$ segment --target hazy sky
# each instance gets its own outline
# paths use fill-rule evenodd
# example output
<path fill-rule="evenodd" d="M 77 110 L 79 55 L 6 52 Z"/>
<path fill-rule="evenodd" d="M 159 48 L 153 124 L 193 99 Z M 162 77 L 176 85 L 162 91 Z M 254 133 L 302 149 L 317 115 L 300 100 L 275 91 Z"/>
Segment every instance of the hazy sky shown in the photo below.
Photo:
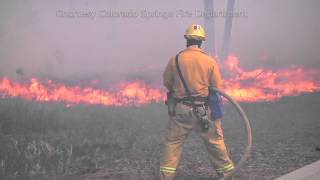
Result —
<path fill-rule="evenodd" d="M 130 1 L 118 0 L 59 0 L 55 1 L 33 0 L 1 0 L 0 5 L 0 75 L 14 75 L 17 68 L 22 68 L 27 75 L 38 74 L 46 74 L 57 76 L 118 73 L 122 74 L 147 71 L 156 72 L 161 72 L 170 57 L 185 47 L 185 42 L 183 34 L 187 26 L 193 23 L 203 24 L 203 18 L 196 17 L 195 11 L 204 9 L 202 1 L 194 0 L 159 1 L 149 0 L 134 0 Z M 300 64 L 309 65 L 320 64 L 320 39 L 319 35 L 320 29 L 319 13 L 320 1 L 316 0 L 262 0 L 258 1 L 250 0 L 236 0 L 235 11 L 242 11 L 246 12 L 247 17 L 239 17 L 234 19 L 231 44 L 231 51 L 240 57 L 242 63 L 249 65 L 262 65 L 269 61 L 274 65 L 285 65 Z M 219 53 L 223 33 L 224 19 L 218 16 L 215 20 L 216 26 L 216 40 L 217 50 Z M 216 11 L 223 11 L 226 6 L 226 0 L 215 0 Z M 145 12 L 156 13 L 157 17 L 145 18 Z M 110 17 L 120 12 L 125 13 L 126 17 Z"/>

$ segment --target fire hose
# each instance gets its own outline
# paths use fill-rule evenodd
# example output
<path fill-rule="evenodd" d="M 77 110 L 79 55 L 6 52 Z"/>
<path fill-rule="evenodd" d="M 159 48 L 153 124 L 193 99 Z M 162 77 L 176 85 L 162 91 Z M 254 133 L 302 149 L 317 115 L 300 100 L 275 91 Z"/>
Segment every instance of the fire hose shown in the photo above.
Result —
<path fill-rule="evenodd" d="M 213 87 L 210 87 L 212 90 L 218 93 L 229 101 L 236 109 L 240 115 L 245 125 L 247 136 L 247 145 L 245 149 L 243 154 L 240 159 L 236 164 L 234 169 L 231 173 L 226 176 L 222 178 L 222 180 L 226 180 L 227 179 L 237 172 L 245 163 L 248 159 L 250 155 L 252 146 L 252 137 L 251 126 L 248 118 L 246 114 L 240 105 L 231 97 L 229 95 L 218 89 Z"/>

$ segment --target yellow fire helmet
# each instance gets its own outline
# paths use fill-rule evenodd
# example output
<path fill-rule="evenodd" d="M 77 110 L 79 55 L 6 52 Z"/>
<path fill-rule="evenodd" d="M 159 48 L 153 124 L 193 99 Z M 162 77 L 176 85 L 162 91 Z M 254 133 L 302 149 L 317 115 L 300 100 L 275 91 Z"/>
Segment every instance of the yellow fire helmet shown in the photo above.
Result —
<path fill-rule="evenodd" d="M 205 41 L 205 32 L 204 28 L 200 25 L 196 24 L 193 24 L 189 27 L 188 27 L 184 36 L 187 39 L 194 39 L 198 40 Z"/>

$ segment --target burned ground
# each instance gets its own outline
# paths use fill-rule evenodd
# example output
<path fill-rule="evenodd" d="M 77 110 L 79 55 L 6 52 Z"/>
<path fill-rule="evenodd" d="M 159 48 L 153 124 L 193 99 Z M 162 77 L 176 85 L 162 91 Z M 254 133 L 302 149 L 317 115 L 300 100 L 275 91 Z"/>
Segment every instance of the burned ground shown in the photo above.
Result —
<path fill-rule="evenodd" d="M 168 120 L 166 112 L 166 106 L 161 104 L 151 104 L 140 107 L 111 107 L 79 105 L 68 107 L 60 103 L 43 103 L 29 102 L 19 99 L 1 99 L 0 106 L 0 179 L 154 179 L 158 171 L 159 158 Z M 253 135 L 253 144 L 252 155 L 249 161 L 236 176 L 240 179 L 272 179 L 293 170 L 320 159 L 320 118 L 320 94 L 308 94 L 295 97 L 284 98 L 279 101 L 248 104 L 242 104 L 252 123 Z M 177 179 L 208 179 L 215 174 L 208 161 L 205 149 L 200 139 L 193 133 L 185 143 L 182 160 L 178 169 Z M 231 155 L 234 160 L 238 160 L 245 146 L 245 132 L 238 115 L 230 105 L 226 104 L 223 122 L 225 139 Z"/>

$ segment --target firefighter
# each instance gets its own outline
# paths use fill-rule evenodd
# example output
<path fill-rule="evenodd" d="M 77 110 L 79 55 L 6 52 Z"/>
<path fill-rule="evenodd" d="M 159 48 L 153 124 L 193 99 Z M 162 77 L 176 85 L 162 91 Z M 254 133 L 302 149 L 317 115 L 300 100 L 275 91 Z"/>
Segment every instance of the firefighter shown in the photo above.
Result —
<path fill-rule="evenodd" d="M 224 177 L 234 169 L 234 165 L 229 156 L 224 141 L 221 125 L 221 117 L 212 115 L 212 112 L 208 106 L 209 87 L 212 86 L 221 89 L 221 76 L 218 65 L 215 60 L 203 52 L 201 45 L 205 38 L 205 32 L 202 26 L 193 23 L 186 31 L 184 36 L 186 40 L 187 48 L 179 53 L 178 57 L 180 68 L 191 95 L 191 98 L 188 94 L 179 75 L 176 64 L 176 57 L 171 58 L 167 65 L 163 74 L 163 81 L 164 85 L 169 91 L 167 103 L 169 111 L 170 118 L 164 146 L 163 153 L 160 163 L 160 179 L 165 180 L 170 180 L 174 178 L 181 156 L 182 146 L 188 135 L 193 131 L 197 132 L 203 141 L 209 154 L 209 158 L 217 174 L 217 179 Z M 203 129 L 196 115 L 192 105 L 192 101 L 198 107 L 208 115 L 209 123 L 208 129 Z"/>

